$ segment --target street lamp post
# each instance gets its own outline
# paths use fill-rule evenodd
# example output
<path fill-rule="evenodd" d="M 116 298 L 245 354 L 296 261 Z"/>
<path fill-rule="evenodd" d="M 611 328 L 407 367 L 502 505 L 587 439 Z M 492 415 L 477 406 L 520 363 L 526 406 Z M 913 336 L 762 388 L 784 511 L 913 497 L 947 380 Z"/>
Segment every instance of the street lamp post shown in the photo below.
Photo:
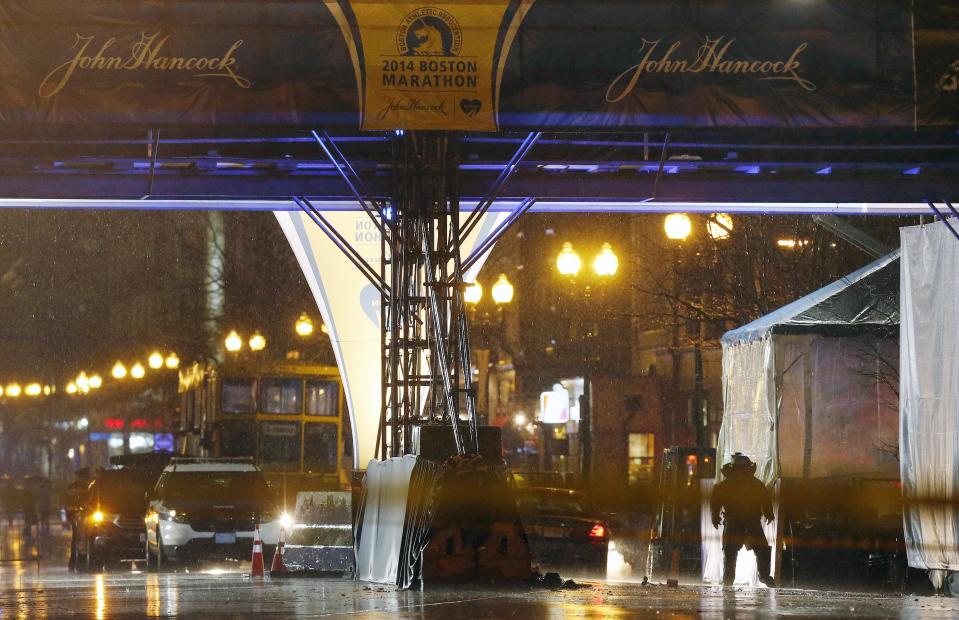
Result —
<path fill-rule="evenodd" d="M 485 417 L 484 423 L 488 423 L 492 407 L 491 403 L 489 383 L 489 372 L 491 344 L 489 340 L 488 333 L 484 333 L 482 345 L 477 352 L 477 384 L 482 387 L 477 393 L 477 401 L 480 418 Z M 505 274 L 500 274 L 498 280 L 491 286 L 491 296 L 496 308 L 497 323 L 498 329 L 502 330 L 505 323 L 505 307 L 512 302 L 514 294 L 514 288 Z M 469 307 L 471 323 L 476 325 L 477 307 L 483 296 L 483 286 L 478 282 L 467 283 L 464 292 L 464 300 Z M 484 313 L 482 320 L 478 322 L 485 328 L 489 328 L 492 323 L 488 314 Z"/>
<path fill-rule="evenodd" d="M 579 429 L 581 462 L 580 467 L 583 483 L 590 479 L 592 451 L 592 398 L 591 389 L 594 353 L 593 349 L 596 329 L 594 315 L 590 313 L 590 320 L 586 322 L 582 340 L 583 374 L 583 393 L 580 398 L 580 412 Z M 619 265 L 618 258 L 609 243 L 604 243 L 592 263 L 593 271 L 599 282 L 603 283 L 616 274 Z M 570 242 L 565 242 L 556 260 L 556 266 L 560 274 L 567 277 L 573 285 L 583 263 Z M 592 290 L 588 281 L 583 291 L 583 310 L 589 313 Z"/>
<path fill-rule="evenodd" d="M 677 304 L 680 296 L 679 277 L 682 248 L 692 231 L 692 220 L 685 213 L 675 213 L 667 216 L 664 222 L 664 231 L 668 239 L 674 241 L 672 265 L 673 291 L 673 328 L 672 339 L 673 361 L 673 385 L 679 391 L 679 326 Z M 702 343 L 705 337 L 704 324 L 700 316 L 696 318 L 696 334 L 693 340 L 694 366 L 694 380 L 692 400 L 692 422 L 695 428 L 695 442 L 696 452 L 699 456 L 705 448 L 705 421 L 703 417 L 704 377 L 702 351 Z M 722 213 L 713 214 L 706 224 L 706 232 L 715 241 L 723 241 L 729 239 L 733 228 L 733 222 L 730 215 Z M 704 294 L 701 290 L 699 296 L 699 305 L 703 308 L 705 300 Z M 670 424 L 670 432 L 672 436 L 674 424 Z"/>

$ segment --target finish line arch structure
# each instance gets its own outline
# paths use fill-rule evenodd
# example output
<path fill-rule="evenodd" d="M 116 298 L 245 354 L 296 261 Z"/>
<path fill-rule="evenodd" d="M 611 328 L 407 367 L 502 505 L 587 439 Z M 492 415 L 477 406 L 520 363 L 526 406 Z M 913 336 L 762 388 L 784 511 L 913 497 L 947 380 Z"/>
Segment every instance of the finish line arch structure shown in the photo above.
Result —
<path fill-rule="evenodd" d="M 5 91 L 0 96 L 0 208 L 234 209 L 276 212 L 321 305 L 330 301 L 315 257 L 320 239 L 305 226 L 308 217 L 338 250 L 348 250 L 335 234 L 359 217 L 389 238 L 391 259 L 415 248 L 410 264 L 447 288 L 435 298 L 409 291 L 390 313 L 404 313 L 406 326 L 432 313 L 446 318 L 430 328 L 446 343 L 444 368 L 431 367 L 432 391 L 445 394 L 446 420 L 468 394 L 436 378 L 463 377 L 456 287 L 471 273 L 457 261 L 437 263 L 451 248 L 480 254 L 459 257 L 478 269 L 499 233 L 525 211 L 796 213 L 846 215 L 931 214 L 929 203 L 959 198 L 959 74 L 959 18 L 947 0 L 857 0 L 849 6 L 776 0 L 759 6 L 746 0 L 567 2 L 560 0 L 411 3 L 285 0 L 268 6 L 184 1 L 165 4 L 43 1 L 0 9 Z M 378 422 L 382 457 L 409 451 L 407 429 L 387 437 L 383 420 L 421 415 L 420 385 Z M 369 264 L 368 251 L 351 262 L 378 284 L 381 306 L 397 284 Z M 367 434 L 373 423 L 350 403 L 362 460 L 373 454 Z M 388 392 L 398 386 L 400 362 L 384 355 Z M 403 363 L 416 366 L 425 353 L 405 339 Z M 428 162 L 418 147 L 438 148 Z"/>

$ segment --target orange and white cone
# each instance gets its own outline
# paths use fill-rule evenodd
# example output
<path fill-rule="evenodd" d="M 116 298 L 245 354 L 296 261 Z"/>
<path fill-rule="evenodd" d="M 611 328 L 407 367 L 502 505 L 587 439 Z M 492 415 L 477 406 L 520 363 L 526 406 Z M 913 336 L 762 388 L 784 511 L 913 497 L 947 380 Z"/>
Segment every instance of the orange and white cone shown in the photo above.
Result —
<path fill-rule="evenodd" d="M 251 577 L 264 577 L 264 562 L 262 541 L 260 535 L 259 525 L 257 524 L 254 531 L 253 549 L 252 554 Z"/>
<path fill-rule="evenodd" d="M 282 556 L 283 556 L 285 548 L 285 529 L 281 527 L 279 538 L 273 558 L 270 571 L 271 575 L 282 574 L 287 572 Z"/>

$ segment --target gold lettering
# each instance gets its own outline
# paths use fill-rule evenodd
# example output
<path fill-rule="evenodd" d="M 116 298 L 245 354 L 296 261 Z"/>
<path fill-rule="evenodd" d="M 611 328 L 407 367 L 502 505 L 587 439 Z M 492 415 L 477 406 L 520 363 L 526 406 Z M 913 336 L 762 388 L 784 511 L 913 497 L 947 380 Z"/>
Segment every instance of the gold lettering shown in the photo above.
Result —
<path fill-rule="evenodd" d="M 46 75 L 40 84 L 38 93 L 41 98 L 48 98 L 54 96 L 64 88 L 72 76 L 84 53 L 94 38 L 93 36 L 86 37 L 76 34 L 75 49 L 79 44 L 80 48 L 74 57 L 55 68 Z"/>
<path fill-rule="evenodd" d="M 191 56 L 170 56 L 162 55 L 163 50 L 172 35 L 163 35 L 159 32 L 141 33 L 139 38 L 130 48 L 129 57 L 110 55 L 110 50 L 116 43 L 116 38 L 112 37 L 104 41 L 95 54 L 89 56 L 88 51 L 94 43 L 95 35 L 84 36 L 77 33 L 74 45 L 75 53 L 70 59 L 51 70 L 40 83 L 38 91 L 40 97 L 49 98 L 61 92 L 76 75 L 78 71 L 133 71 L 140 70 L 163 71 L 191 71 L 195 77 L 214 77 L 227 78 L 240 87 L 246 89 L 252 86 L 251 81 L 239 74 L 235 54 L 243 43 L 242 39 L 235 41 L 222 55 L 209 57 Z"/>
<path fill-rule="evenodd" d="M 816 90 L 816 84 L 800 75 L 799 71 L 801 67 L 800 56 L 808 47 L 807 43 L 798 44 L 787 60 L 760 59 L 748 60 L 731 58 L 736 39 L 721 36 L 714 39 L 708 37 L 696 50 L 696 56 L 694 60 L 676 59 L 682 41 L 674 41 L 658 59 L 654 56 L 662 40 L 649 41 L 644 38 L 638 53 L 642 57 L 638 63 L 629 67 L 614 78 L 608 86 L 605 97 L 607 102 L 614 103 L 622 100 L 636 89 L 641 78 L 649 73 L 670 74 L 693 74 L 710 73 L 744 75 L 753 75 L 759 80 L 771 80 L 790 81 L 807 91 Z"/>

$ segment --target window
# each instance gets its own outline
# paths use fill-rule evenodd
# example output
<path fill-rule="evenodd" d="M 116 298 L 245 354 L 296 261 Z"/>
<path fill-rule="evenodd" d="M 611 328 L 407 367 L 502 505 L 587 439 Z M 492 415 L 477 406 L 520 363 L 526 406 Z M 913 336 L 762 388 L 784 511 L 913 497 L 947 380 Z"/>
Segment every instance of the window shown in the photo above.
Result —
<path fill-rule="evenodd" d="M 258 464 L 265 469 L 285 471 L 299 471 L 301 448 L 300 424 L 296 422 L 261 422 L 259 430 L 259 445 Z"/>
<path fill-rule="evenodd" d="M 628 478 L 629 484 L 652 481 L 655 460 L 654 433 L 630 433 L 628 437 Z"/>
<path fill-rule="evenodd" d="M 337 464 L 338 436 L 337 425 L 329 423 L 308 423 L 305 428 L 304 449 L 304 468 L 308 471 L 319 473 L 335 473 Z"/>
<path fill-rule="evenodd" d="M 252 422 L 231 421 L 218 423 L 219 439 L 219 456 L 235 457 L 240 456 L 255 457 L 255 429 Z"/>
<path fill-rule="evenodd" d="M 308 381 L 307 386 L 306 411 L 307 415 L 324 416 L 334 416 L 338 415 L 338 386 L 336 382 L 330 381 Z"/>
<path fill-rule="evenodd" d="M 298 379 L 262 379 L 260 383 L 260 403 L 261 411 L 265 413 L 282 414 L 297 414 L 301 413 L 302 393 L 302 381 Z"/>
<path fill-rule="evenodd" d="M 232 413 L 236 414 L 251 413 L 255 412 L 255 397 L 256 385 L 254 380 L 250 379 L 224 379 L 222 382 L 221 393 L 221 410 L 225 413 Z"/>

